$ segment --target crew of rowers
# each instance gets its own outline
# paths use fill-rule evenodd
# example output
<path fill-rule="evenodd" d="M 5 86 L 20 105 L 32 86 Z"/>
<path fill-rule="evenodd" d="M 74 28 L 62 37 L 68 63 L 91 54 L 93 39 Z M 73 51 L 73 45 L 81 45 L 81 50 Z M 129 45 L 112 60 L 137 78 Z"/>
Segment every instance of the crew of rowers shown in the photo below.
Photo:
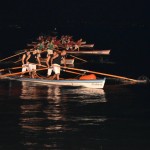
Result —
<path fill-rule="evenodd" d="M 55 37 L 45 36 L 39 36 L 37 40 L 39 41 L 37 42 L 33 42 L 33 49 L 30 51 L 26 51 L 24 55 L 22 57 L 22 72 L 24 72 L 28 70 L 31 77 L 31 78 L 35 78 L 36 74 L 36 67 L 38 62 L 39 67 L 41 64 L 41 56 L 43 52 L 47 51 L 47 53 L 46 64 L 48 68 L 47 75 L 49 77 L 51 76 L 52 70 L 53 70 L 55 74 L 49 79 L 55 79 L 55 78 L 59 81 L 61 60 L 63 61 L 64 65 L 66 65 L 65 55 L 68 50 L 78 50 L 79 52 L 79 48 L 82 43 L 82 39 L 80 39 L 76 42 L 73 42 L 72 36 L 66 36 L 61 36 L 60 40 L 59 41 L 55 35 Z M 61 48 L 66 49 L 64 50 L 57 50 Z"/>
<path fill-rule="evenodd" d="M 37 48 L 41 49 L 44 47 L 47 47 L 47 43 L 49 42 L 56 48 L 68 50 L 78 50 L 79 52 L 80 46 L 84 43 L 82 39 L 82 38 L 78 40 L 75 42 L 72 37 L 73 36 L 65 35 L 67 36 L 62 35 L 59 40 L 57 37 L 57 36 L 52 37 L 48 36 L 40 36 L 36 39 L 39 41 L 37 45 L 37 42 L 33 42 L 33 44 L 28 44 L 30 47 L 30 45 L 35 47 L 39 47 Z"/>
<path fill-rule="evenodd" d="M 52 80 L 55 79 L 59 80 L 60 72 L 61 59 L 62 60 L 63 60 L 65 66 L 66 64 L 65 58 L 66 52 L 66 50 L 59 51 L 55 51 L 51 50 L 51 52 L 47 54 L 47 58 L 46 62 L 48 69 L 47 73 L 47 77 Z M 22 59 L 22 73 L 26 73 L 24 72 L 29 71 L 29 74 L 31 78 L 35 78 L 37 74 L 36 75 L 37 64 L 38 66 L 42 66 L 41 63 L 40 59 L 41 57 L 40 52 L 39 54 L 38 50 L 35 49 L 31 51 L 27 51 L 23 54 Z M 52 76 L 51 77 L 52 71 L 54 71 L 54 75 Z M 23 76 L 22 74 L 21 77 Z"/>

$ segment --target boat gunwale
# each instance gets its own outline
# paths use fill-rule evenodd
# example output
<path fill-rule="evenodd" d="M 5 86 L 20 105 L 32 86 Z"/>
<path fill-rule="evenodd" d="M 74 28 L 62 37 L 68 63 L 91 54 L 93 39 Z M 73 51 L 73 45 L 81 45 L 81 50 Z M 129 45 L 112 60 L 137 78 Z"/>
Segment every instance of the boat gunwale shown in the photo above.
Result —
<path fill-rule="evenodd" d="M 14 78 L 10 77 L 6 77 L 6 79 L 19 81 L 23 82 L 27 82 L 41 84 L 53 85 L 66 86 L 81 87 L 95 88 L 96 90 L 96 88 L 99 89 L 103 89 L 103 86 L 104 88 L 106 78 L 101 79 L 87 80 L 72 79 L 66 80 L 68 79 L 62 80 L 51 80 L 43 79 L 31 78 L 15 77 L 16 78 L 12 77 Z"/>

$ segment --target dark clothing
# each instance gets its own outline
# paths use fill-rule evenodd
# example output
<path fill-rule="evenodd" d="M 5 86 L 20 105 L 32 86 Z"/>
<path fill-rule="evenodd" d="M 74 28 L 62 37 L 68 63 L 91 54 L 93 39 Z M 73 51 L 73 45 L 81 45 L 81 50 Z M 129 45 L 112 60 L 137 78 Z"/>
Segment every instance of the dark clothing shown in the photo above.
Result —
<path fill-rule="evenodd" d="M 30 57 L 28 61 L 31 63 L 37 63 L 37 55 L 32 53 L 31 52 Z"/>
<path fill-rule="evenodd" d="M 63 58 L 60 54 L 58 57 L 53 60 L 53 64 L 56 64 L 61 65 L 61 61 Z"/>
<path fill-rule="evenodd" d="M 62 58 L 60 54 L 58 57 L 57 57 L 53 60 L 53 64 L 57 64 L 60 65 L 61 64 L 61 60 Z"/>

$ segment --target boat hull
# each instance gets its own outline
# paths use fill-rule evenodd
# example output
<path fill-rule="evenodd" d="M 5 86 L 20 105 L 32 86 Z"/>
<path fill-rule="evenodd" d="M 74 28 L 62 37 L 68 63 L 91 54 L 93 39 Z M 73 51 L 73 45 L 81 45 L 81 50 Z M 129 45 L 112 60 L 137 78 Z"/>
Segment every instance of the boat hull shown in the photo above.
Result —
<path fill-rule="evenodd" d="M 109 55 L 110 54 L 110 50 L 82 50 L 78 51 L 67 51 L 68 54 L 87 54 L 100 55 Z"/>
<path fill-rule="evenodd" d="M 66 58 L 66 64 L 70 65 L 74 64 L 74 58 Z M 63 60 L 61 60 L 61 64 L 64 64 Z"/>
<path fill-rule="evenodd" d="M 85 44 L 83 45 L 79 46 L 82 48 L 93 48 L 94 46 L 94 44 Z"/>
<path fill-rule="evenodd" d="M 66 63 L 67 65 L 71 65 L 74 64 L 74 58 L 66 58 Z M 41 58 L 41 62 L 44 63 L 46 62 L 46 58 Z M 63 60 L 61 60 L 61 64 L 64 64 Z"/>
<path fill-rule="evenodd" d="M 101 89 L 104 87 L 105 81 L 105 77 L 104 79 L 88 80 L 73 80 L 75 79 L 67 80 L 68 79 L 64 80 L 53 80 L 41 79 L 25 78 L 15 77 L 17 78 L 9 77 L 7 79 L 15 80 L 19 81 L 23 81 L 36 83 L 41 84 L 52 85 L 67 86 L 81 87 L 96 88 Z"/>

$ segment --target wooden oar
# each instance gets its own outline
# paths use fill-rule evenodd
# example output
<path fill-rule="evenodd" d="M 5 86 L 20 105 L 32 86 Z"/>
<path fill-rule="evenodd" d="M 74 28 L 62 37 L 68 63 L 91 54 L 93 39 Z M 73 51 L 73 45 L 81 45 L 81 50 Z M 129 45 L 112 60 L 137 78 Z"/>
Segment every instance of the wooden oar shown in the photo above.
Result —
<path fill-rule="evenodd" d="M 12 63 L 17 63 L 21 61 L 23 59 L 20 59 L 14 62 Z"/>
<path fill-rule="evenodd" d="M 81 73 L 76 72 L 68 70 L 64 70 L 62 69 L 63 72 L 65 72 L 74 74 L 81 75 Z"/>
<path fill-rule="evenodd" d="M 70 56 L 79 60 L 81 60 L 85 62 L 87 62 L 87 60 L 83 59 L 80 58 L 69 54 L 69 56 Z"/>
<path fill-rule="evenodd" d="M 26 71 L 24 72 L 20 72 L 8 74 L 0 75 L 0 78 L 8 77 L 9 76 L 21 75 L 22 74 L 29 73 L 31 71 Z M 43 68 L 39 69 L 34 70 L 36 71 L 39 71 L 49 69 L 47 68 Z"/>
<path fill-rule="evenodd" d="M 17 67 L 10 68 L 0 69 L 0 71 L 11 70 L 19 69 L 23 67 L 21 66 Z"/>
<path fill-rule="evenodd" d="M 1 63 L 3 61 L 11 58 L 19 55 L 25 53 L 25 51 L 20 53 L 19 53 L 5 58 L 0 60 Z"/>
<path fill-rule="evenodd" d="M 147 81 L 143 80 L 145 81 L 133 79 L 126 77 L 115 75 L 104 73 L 98 72 L 87 70 L 75 68 L 65 67 L 61 67 L 61 68 L 73 70 L 85 72 L 87 72 L 100 75 L 106 76 L 114 78 L 126 80 L 131 81 L 137 83 L 144 83 Z"/>

